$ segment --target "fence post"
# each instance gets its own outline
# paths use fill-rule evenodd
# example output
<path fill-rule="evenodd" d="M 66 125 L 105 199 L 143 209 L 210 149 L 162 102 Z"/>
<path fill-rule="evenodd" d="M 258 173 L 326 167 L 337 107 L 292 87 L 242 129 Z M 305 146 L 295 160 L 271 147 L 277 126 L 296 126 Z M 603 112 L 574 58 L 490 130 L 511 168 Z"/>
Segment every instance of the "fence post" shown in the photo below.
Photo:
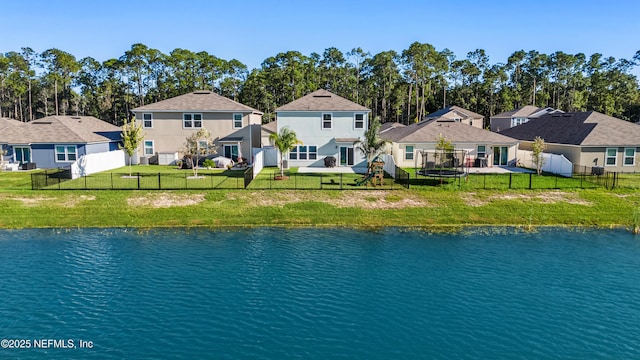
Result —
<path fill-rule="evenodd" d="M 60 176 L 61 172 L 59 171 L 57 172 L 58 182 L 58 190 L 62 189 L 61 188 L 61 184 L 60 186 L 61 180 L 61 174 Z"/>
<path fill-rule="evenodd" d="M 160 191 L 161 187 L 161 174 L 159 171 L 158 176 L 158 188 Z"/>
<path fill-rule="evenodd" d="M 343 190 L 343 175 L 344 174 L 340 173 L 340 190 Z"/>
<path fill-rule="evenodd" d="M 299 174 L 295 173 L 294 176 L 294 189 L 298 190 L 296 189 L 298 189 L 297 186 L 297 175 Z"/>
<path fill-rule="evenodd" d="M 86 191 L 87 188 L 87 177 L 85 174 L 84 179 L 84 187 Z"/>
<path fill-rule="evenodd" d="M 323 175 L 321 172 L 320 177 L 320 190 L 323 190 Z"/>
<path fill-rule="evenodd" d="M 512 189 L 512 174 L 514 174 L 510 172 L 509 175 L 509 189 Z"/>
<path fill-rule="evenodd" d="M 140 174 L 138 171 L 137 176 L 137 185 L 139 191 L 140 189 Z"/>
<path fill-rule="evenodd" d="M 532 183 L 533 173 L 529 173 L 529 188 L 531 191 L 532 187 Z"/>
<path fill-rule="evenodd" d="M 112 190 L 114 189 L 113 178 L 113 173 L 110 173 L 111 177 L 110 175 L 111 188 Z"/>
<path fill-rule="evenodd" d="M 484 173 L 483 176 L 483 189 L 486 190 L 486 175 L 488 174 Z"/>

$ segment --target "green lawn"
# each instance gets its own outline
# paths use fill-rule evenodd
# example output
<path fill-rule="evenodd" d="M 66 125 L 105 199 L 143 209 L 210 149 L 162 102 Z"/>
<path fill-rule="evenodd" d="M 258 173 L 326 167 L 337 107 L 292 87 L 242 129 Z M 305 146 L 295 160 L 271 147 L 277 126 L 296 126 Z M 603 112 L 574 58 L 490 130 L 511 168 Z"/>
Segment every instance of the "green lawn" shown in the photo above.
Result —
<path fill-rule="evenodd" d="M 367 227 L 394 226 L 436 229 L 458 229 L 465 226 L 569 226 L 632 227 L 633 215 L 640 207 L 640 190 L 629 188 L 607 190 L 603 188 L 583 189 L 540 189 L 485 190 L 479 185 L 480 179 L 472 177 L 460 186 L 450 183 L 443 186 L 415 185 L 408 190 L 398 187 L 391 190 L 380 188 L 366 190 L 348 185 L 352 191 L 328 190 L 292 190 L 284 189 L 262 190 L 247 189 L 139 190 L 65 190 L 59 191 L 31 190 L 30 172 L 0 172 L 0 228 L 47 227 L 197 227 L 306 226 L 344 226 Z M 320 177 L 304 177 L 311 187 L 322 184 L 323 189 L 334 187 L 340 175 L 333 174 Z M 349 182 L 362 176 L 343 174 L 343 182 Z M 551 178 L 540 177 L 538 181 L 546 181 Z M 113 174 L 122 173 L 121 168 Z M 290 175 L 297 174 L 294 168 Z"/>

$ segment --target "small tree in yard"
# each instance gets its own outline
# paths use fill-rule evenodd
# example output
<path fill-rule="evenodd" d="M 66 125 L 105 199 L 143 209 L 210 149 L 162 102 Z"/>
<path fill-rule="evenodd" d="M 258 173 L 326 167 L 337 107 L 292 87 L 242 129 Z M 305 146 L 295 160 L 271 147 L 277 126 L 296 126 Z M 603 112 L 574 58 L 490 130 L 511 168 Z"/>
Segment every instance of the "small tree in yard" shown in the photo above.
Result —
<path fill-rule="evenodd" d="M 363 140 L 359 140 L 354 143 L 361 152 L 366 156 L 368 169 L 371 169 L 371 164 L 374 158 L 379 155 L 385 152 L 385 147 L 388 143 L 388 141 L 379 138 L 379 132 L 381 125 L 380 121 L 378 117 L 377 117 L 371 122 L 371 126 L 365 132 Z"/>
<path fill-rule="evenodd" d="M 440 167 L 442 167 L 444 163 L 445 159 L 445 155 L 449 153 L 449 154 L 455 149 L 451 141 L 446 139 L 447 138 L 440 133 L 438 136 L 437 142 L 435 148 L 436 149 L 435 156 L 436 162 L 440 161 Z"/>
<path fill-rule="evenodd" d="M 540 175 L 542 174 L 542 168 L 544 164 L 545 158 L 544 160 L 543 154 L 546 149 L 546 145 L 544 139 L 538 136 L 537 135 L 534 139 L 532 146 L 533 158 L 533 163 L 536 167 L 537 174 Z"/>
<path fill-rule="evenodd" d="M 199 158 L 210 153 L 210 135 L 209 131 L 202 127 L 201 129 L 193 133 L 188 137 L 186 138 L 186 142 L 184 146 L 186 153 L 192 156 L 193 160 L 193 167 L 192 167 L 195 178 L 198 176 L 198 166 Z"/>
<path fill-rule="evenodd" d="M 286 126 L 281 129 L 279 133 L 272 133 L 269 138 L 278 150 L 280 154 L 280 177 L 283 178 L 284 176 L 284 170 L 283 166 L 284 156 L 298 144 L 302 144 L 302 142 L 298 140 L 295 132 Z"/>
<path fill-rule="evenodd" d="M 130 172 L 129 177 L 132 173 L 131 166 L 132 160 L 132 156 L 136 153 L 139 146 L 142 142 L 144 138 L 144 134 L 142 132 L 142 125 L 136 125 L 135 118 L 134 116 L 129 123 L 126 118 L 121 133 L 122 144 L 118 145 L 119 149 L 124 150 L 129 158 L 129 168 Z"/>

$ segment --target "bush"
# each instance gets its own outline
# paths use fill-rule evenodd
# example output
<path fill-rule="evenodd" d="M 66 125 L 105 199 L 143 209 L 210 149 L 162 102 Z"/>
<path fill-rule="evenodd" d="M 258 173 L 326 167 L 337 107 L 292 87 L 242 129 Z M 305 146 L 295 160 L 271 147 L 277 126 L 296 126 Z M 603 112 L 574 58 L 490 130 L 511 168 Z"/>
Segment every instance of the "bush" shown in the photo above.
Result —
<path fill-rule="evenodd" d="M 203 162 L 203 166 L 207 168 L 212 168 L 216 167 L 216 166 L 215 162 L 211 159 L 205 159 Z"/>

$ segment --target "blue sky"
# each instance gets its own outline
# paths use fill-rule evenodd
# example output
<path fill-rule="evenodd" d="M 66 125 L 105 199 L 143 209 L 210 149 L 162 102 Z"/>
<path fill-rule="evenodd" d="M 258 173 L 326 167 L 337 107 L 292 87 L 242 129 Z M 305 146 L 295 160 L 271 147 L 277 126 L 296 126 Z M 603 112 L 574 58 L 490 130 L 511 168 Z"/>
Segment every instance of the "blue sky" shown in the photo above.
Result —
<path fill-rule="evenodd" d="M 207 52 L 224 59 L 238 59 L 250 68 L 258 67 L 265 58 L 290 50 L 297 50 L 308 56 L 312 52 L 322 53 L 329 46 L 346 52 L 357 46 L 373 54 L 388 50 L 402 51 L 415 41 L 433 44 L 438 51 L 448 47 L 459 58 L 464 58 L 467 52 L 480 48 L 486 51 L 492 63 L 504 62 L 516 50 L 535 50 L 549 54 L 559 50 L 573 54 L 581 52 L 588 56 L 594 53 L 629 59 L 640 49 L 640 1 L 634 0 L 554 0 L 527 1 L 503 0 L 418 1 L 414 0 L 360 1 L 340 0 L 305 1 L 215 0 L 208 1 L 68 0 L 0 0 L 2 29 L 0 37 L 0 52 L 19 51 L 21 47 L 28 46 L 39 52 L 55 47 L 71 53 L 79 59 L 89 55 L 101 61 L 120 56 L 135 43 L 139 42 L 166 53 L 176 48 Z"/>

